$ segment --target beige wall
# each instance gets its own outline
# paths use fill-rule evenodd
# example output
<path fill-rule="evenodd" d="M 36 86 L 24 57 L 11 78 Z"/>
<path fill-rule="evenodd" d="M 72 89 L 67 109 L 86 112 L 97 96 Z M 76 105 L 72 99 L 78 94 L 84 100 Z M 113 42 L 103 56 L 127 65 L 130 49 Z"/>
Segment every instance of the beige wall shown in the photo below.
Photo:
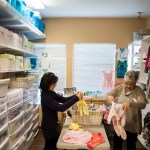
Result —
<path fill-rule="evenodd" d="M 52 18 L 50 19 L 44 19 L 46 26 L 45 33 L 47 37 L 45 40 L 46 43 L 66 43 L 67 45 L 67 87 L 71 87 L 72 85 L 72 54 L 73 44 L 76 43 L 115 43 L 117 47 L 117 48 L 122 47 L 127 47 L 128 45 L 132 40 L 132 33 L 140 30 L 141 29 L 145 28 L 147 22 L 146 19 L 133 19 L 135 18 L 129 19 L 115 19 L 109 18 L 111 19 L 90 18 Z M 117 78 L 116 82 L 121 82 Z"/>
<path fill-rule="evenodd" d="M 150 29 L 150 17 L 146 19 L 146 28 L 149 29 Z"/>

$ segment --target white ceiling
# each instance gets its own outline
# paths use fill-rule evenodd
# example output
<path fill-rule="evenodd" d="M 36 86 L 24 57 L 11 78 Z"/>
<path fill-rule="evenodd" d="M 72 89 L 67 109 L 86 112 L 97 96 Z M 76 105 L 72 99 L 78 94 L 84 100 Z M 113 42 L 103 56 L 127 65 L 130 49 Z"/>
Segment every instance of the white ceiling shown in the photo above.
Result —
<path fill-rule="evenodd" d="M 138 13 L 136 12 L 143 12 L 141 15 L 141 17 L 145 17 L 150 16 L 150 0 L 41 0 L 44 4 L 46 7 L 45 9 L 41 10 L 39 10 L 42 15 L 43 18 L 49 18 L 72 17 L 92 17 L 107 18 L 122 17 L 120 18 L 131 17 L 138 17 Z"/>

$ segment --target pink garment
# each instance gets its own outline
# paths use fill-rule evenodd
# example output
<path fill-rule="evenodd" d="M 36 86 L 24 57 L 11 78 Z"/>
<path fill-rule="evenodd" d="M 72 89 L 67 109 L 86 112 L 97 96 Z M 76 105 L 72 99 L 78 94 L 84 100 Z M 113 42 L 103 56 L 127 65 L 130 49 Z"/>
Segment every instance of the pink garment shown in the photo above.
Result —
<path fill-rule="evenodd" d="M 64 134 L 63 139 L 64 142 L 69 143 L 76 144 L 87 145 L 87 143 L 91 140 L 92 136 L 92 134 L 88 131 L 79 131 L 72 130 L 68 131 Z"/>
<path fill-rule="evenodd" d="M 103 84 L 102 87 L 108 89 L 108 88 L 112 88 L 113 87 L 113 83 L 112 79 L 114 71 L 106 72 L 107 71 L 102 71 L 102 72 L 104 76 Z"/>
<path fill-rule="evenodd" d="M 117 135 L 120 136 L 121 136 L 122 139 L 126 140 L 127 136 L 126 135 L 125 129 L 124 128 L 126 121 L 125 113 L 122 108 L 122 104 L 117 104 L 113 102 L 112 101 L 112 106 L 110 111 L 109 114 L 108 119 L 108 123 L 109 125 L 112 119 L 114 129 Z"/>

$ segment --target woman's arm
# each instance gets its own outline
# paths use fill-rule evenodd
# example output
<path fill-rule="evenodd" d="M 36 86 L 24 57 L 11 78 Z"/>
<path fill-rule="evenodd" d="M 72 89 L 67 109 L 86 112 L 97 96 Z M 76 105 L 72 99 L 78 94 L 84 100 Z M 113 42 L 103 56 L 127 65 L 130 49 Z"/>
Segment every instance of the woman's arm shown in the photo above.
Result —
<path fill-rule="evenodd" d="M 42 98 L 42 104 L 49 109 L 54 111 L 58 111 L 62 112 L 66 110 L 72 106 L 72 105 L 78 101 L 79 101 L 79 99 L 75 94 L 70 100 L 62 104 L 60 104 L 57 100 L 50 96 L 46 96 Z"/>

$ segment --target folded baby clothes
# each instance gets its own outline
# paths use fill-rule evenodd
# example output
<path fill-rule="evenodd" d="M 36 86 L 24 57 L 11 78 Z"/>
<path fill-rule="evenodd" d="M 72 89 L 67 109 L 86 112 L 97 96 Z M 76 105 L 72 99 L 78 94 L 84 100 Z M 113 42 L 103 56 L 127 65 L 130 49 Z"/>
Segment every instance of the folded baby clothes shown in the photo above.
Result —
<path fill-rule="evenodd" d="M 104 142 L 105 142 L 105 140 L 101 133 L 100 132 L 98 133 L 93 133 L 92 135 L 92 139 L 88 142 L 87 147 L 91 149 Z"/>

